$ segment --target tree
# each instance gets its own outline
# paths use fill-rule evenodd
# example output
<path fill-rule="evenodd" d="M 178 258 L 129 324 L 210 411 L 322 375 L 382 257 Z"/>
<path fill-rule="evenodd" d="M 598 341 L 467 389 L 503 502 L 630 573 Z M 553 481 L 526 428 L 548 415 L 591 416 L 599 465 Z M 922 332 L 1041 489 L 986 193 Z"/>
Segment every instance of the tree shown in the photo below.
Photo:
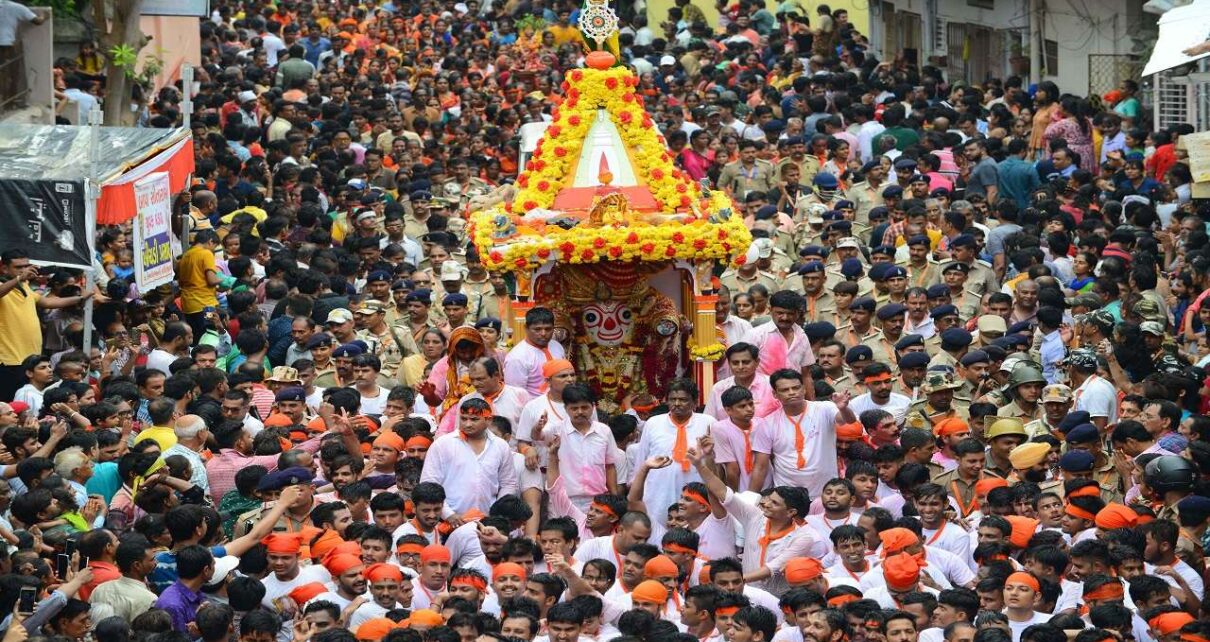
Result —
<path fill-rule="evenodd" d="M 138 55 L 150 40 L 141 30 L 139 22 L 142 12 L 143 0 L 92 0 L 91 5 L 94 27 L 97 34 L 98 49 L 107 55 L 106 83 L 106 97 L 104 103 L 104 124 L 110 126 L 132 125 L 134 116 L 129 107 L 134 85 L 141 80 L 137 71 Z"/>

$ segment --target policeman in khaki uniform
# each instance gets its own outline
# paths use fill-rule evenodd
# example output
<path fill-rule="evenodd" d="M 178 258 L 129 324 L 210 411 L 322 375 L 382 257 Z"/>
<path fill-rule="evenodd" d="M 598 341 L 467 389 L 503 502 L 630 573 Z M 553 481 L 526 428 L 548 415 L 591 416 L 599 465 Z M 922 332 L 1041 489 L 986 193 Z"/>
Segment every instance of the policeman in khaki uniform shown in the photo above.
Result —
<path fill-rule="evenodd" d="M 803 264 L 798 270 L 804 297 L 807 303 L 806 312 L 806 319 L 813 322 L 834 317 L 836 310 L 836 303 L 834 295 L 824 287 L 826 277 L 824 264 L 816 259 Z"/>
<path fill-rule="evenodd" d="M 881 338 L 881 331 L 872 326 L 871 320 L 876 306 L 874 299 L 868 297 L 861 297 L 854 300 L 850 306 L 850 323 L 837 329 L 837 338 L 850 349 L 859 345 L 867 345 Z"/>
<path fill-rule="evenodd" d="M 1076 452 L 1087 453 L 1092 460 L 1087 473 L 1079 476 L 1089 477 L 1097 481 L 1102 488 L 1102 496 L 1122 497 L 1123 493 L 1121 478 L 1113 462 L 1102 447 L 1100 431 L 1090 421 L 1086 412 L 1078 411 L 1070 415 L 1083 415 L 1082 422 L 1072 427 L 1067 433 L 1065 441 L 1069 454 Z"/>
<path fill-rule="evenodd" d="M 910 237 L 907 241 L 909 258 L 905 266 L 908 272 L 908 281 L 909 287 L 925 287 L 941 281 L 940 269 L 941 263 L 931 258 L 931 241 L 927 235 L 920 234 Z"/>
<path fill-rule="evenodd" d="M 950 327 L 940 333 L 940 349 L 930 362 L 930 367 L 943 366 L 956 370 L 960 364 L 960 360 L 965 354 L 972 341 L 971 333 L 960 327 Z"/>
<path fill-rule="evenodd" d="M 921 388 L 925 377 L 928 361 L 928 353 L 918 352 L 906 352 L 900 358 L 898 364 L 899 374 L 891 391 L 907 396 L 914 402 L 921 399 L 922 392 Z"/>
<path fill-rule="evenodd" d="M 953 369 L 944 366 L 930 368 L 926 373 L 922 389 L 925 397 L 911 404 L 905 419 L 905 427 L 916 428 L 931 431 L 935 423 L 949 417 L 956 417 L 969 422 L 969 413 L 967 407 L 955 405 L 954 394 L 961 386 Z"/>
<path fill-rule="evenodd" d="M 813 191 L 799 198 L 795 205 L 795 221 L 799 223 L 805 220 L 810 207 L 815 204 L 821 204 L 828 210 L 836 209 L 836 203 L 844 197 L 838 192 L 839 180 L 832 173 L 820 172 L 813 177 L 812 181 Z"/>
<path fill-rule="evenodd" d="M 897 303 L 890 303 L 877 308 L 876 315 L 880 323 L 889 331 L 893 331 L 897 336 L 891 337 L 887 335 L 886 331 L 879 330 L 877 334 L 869 337 L 862 342 L 872 350 L 875 361 L 884 363 L 893 369 L 897 366 L 898 356 L 895 345 L 901 337 L 902 325 L 907 306 Z"/>
<path fill-rule="evenodd" d="M 1041 417 L 1026 424 L 1025 429 L 1030 438 L 1042 435 L 1059 435 L 1059 424 L 1067 414 L 1072 404 L 1072 392 L 1069 386 L 1062 384 L 1052 384 L 1044 387 L 1039 402 L 1044 409 Z"/>
<path fill-rule="evenodd" d="M 796 246 L 801 248 L 805 246 L 820 245 L 824 242 L 825 232 L 824 228 L 825 222 L 824 214 L 828 211 L 826 206 L 817 203 L 809 206 L 806 210 L 805 220 L 797 225 L 793 240 Z"/>
<path fill-rule="evenodd" d="M 985 428 L 984 437 L 989 446 L 983 471 L 986 476 L 993 476 L 1007 480 L 1013 471 L 1013 467 L 1009 456 L 1013 449 L 1023 443 L 1027 437 L 1022 422 L 1014 418 L 1001 418 L 992 422 L 989 427 Z"/>
<path fill-rule="evenodd" d="M 958 326 L 960 322 L 957 307 L 947 303 L 933 307 L 929 314 L 933 322 L 935 330 L 933 334 L 925 339 L 925 351 L 931 357 L 937 356 L 941 351 L 941 333 L 948 329 Z M 945 286 L 933 286 L 941 288 Z"/>
<path fill-rule="evenodd" d="M 1062 478 L 1057 489 L 1051 489 L 1050 492 L 1054 492 L 1060 496 L 1064 497 L 1062 481 L 1078 478 L 1099 480 L 1099 476 L 1095 471 L 1096 457 L 1084 450 L 1070 450 L 1059 459 L 1059 466 Z M 1107 503 L 1123 503 L 1123 492 L 1099 482 L 1101 493 L 1101 499 Z"/>
<path fill-rule="evenodd" d="M 977 297 L 981 298 L 983 294 L 999 290 L 1000 280 L 996 275 L 993 267 L 984 261 L 977 259 L 976 254 L 978 250 L 977 242 L 973 235 L 967 234 L 960 234 L 950 241 L 949 248 L 953 257 L 951 263 L 960 263 L 967 266 L 968 277 L 967 286 Z"/>
<path fill-rule="evenodd" d="M 728 288 L 735 295 L 748 292 L 751 287 L 758 284 L 766 286 L 771 294 L 780 290 L 781 288 L 775 274 L 759 269 L 759 260 L 764 259 L 773 259 L 773 242 L 769 239 L 755 239 L 752 244 L 753 251 L 756 255 L 757 261 L 751 261 L 735 269 L 730 269 L 726 271 L 719 277 L 720 283 Z"/>
<path fill-rule="evenodd" d="M 269 473 L 259 480 L 256 491 L 268 505 L 239 515 L 236 520 L 234 533 L 236 538 L 244 536 L 265 514 L 271 511 L 271 506 L 282 490 L 288 486 L 298 486 L 303 490 L 294 505 L 288 508 L 273 528 L 273 532 L 299 532 L 305 527 L 312 524 L 308 516 L 314 502 L 314 494 L 312 484 L 314 476 L 308 469 L 301 467 L 294 467 Z M 305 511 L 295 510 L 305 507 Z M 297 516 L 300 511 L 302 516 Z"/>
<path fill-rule="evenodd" d="M 980 294 L 966 286 L 969 282 L 970 267 L 963 263 L 953 261 L 942 265 L 941 270 L 942 278 L 949 291 L 951 303 L 958 308 L 960 318 L 965 321 L 970 319 L 978 314 L 982 302 Z"/>
<path fill-rule="evenodd" d="M 1006 392 L 1013 401 L 999 408 L 996 416 L 1017 418 L 1024 423 L 1040 419 L 1042 415 L 1042 408 L 1038 402 L 1041 396 L 1041 389 L 1047 384 L 1041 369 L 1034 361 L 1022 361 L 1013 368 L 1010 375 Z M 1035 396 L 1032 410 L 1028 410 L 1027 396 Z M 1030 389 L 1022 390 L 1026 385 Z"/>

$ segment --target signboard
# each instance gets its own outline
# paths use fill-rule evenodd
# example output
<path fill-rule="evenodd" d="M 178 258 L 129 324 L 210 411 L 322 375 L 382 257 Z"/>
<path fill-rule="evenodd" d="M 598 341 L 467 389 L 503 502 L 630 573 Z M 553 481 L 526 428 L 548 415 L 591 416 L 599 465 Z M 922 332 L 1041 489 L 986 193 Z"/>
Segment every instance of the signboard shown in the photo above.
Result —
<path fill-rule="evenodd" d="M 172 261 L 173 255 L 171 230 L 170 225 L 172 196 L 167 172 L 158 172 L 150 174 L 134 183 L 135 198 L 137 210 L 133 227 L 134 243 L 134 266 L 137 286 L 140 292 L 146 292 L 158 286 L 172 281 L 174 274 Z"/>
<path fill-rule="evenodd" d="M 32 262 L 43 265 L 88 269 L 92 263 L 86 224 L 86 200 L 83 180 L 39 180 L 5 179 L 0 181 L 0 253 L 18 247 L 26 249 Z"/>
<path fill-rule="evenodd" d="M 210 13 L 208 0 L 143 0 L 141 14 L 145 16 L 170 16 L 209 17 Z"/>

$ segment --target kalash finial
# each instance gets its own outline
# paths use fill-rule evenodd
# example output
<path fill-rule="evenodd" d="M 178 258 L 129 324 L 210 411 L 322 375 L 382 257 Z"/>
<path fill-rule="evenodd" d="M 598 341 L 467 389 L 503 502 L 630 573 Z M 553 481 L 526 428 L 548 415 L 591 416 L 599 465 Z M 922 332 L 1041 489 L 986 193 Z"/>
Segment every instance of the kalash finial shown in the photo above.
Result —
<path fill-rule="evenodd" d="M 606 42 L 617 35 L 619 23 L 617 15 L 608 5 L 608 0 L 586 0 L 586 4 L 579 17 L 578 24 L 581 32 L 585 38 L 595 43 L 595 50 L 585 57 L 587 64 L 594 69 L 603 70 L 613 66 L 617 59 L 615 55 L 606 50 Z"/>

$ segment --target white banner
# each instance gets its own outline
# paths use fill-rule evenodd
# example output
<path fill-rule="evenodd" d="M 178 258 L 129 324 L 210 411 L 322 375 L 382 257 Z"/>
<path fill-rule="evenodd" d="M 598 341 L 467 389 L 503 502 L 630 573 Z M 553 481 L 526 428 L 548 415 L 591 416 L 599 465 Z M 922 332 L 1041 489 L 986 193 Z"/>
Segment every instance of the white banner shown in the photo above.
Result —
<path fill-rule="evenodd" d="M 162 284 L 170 283 L 174 276 L 172 257 L 171 211 L 172 195 L 167 172 L 150 173 L 134 184 L 137 212 L 133 227 L 136 284 L 140 292 L 146 292 Z"/>

